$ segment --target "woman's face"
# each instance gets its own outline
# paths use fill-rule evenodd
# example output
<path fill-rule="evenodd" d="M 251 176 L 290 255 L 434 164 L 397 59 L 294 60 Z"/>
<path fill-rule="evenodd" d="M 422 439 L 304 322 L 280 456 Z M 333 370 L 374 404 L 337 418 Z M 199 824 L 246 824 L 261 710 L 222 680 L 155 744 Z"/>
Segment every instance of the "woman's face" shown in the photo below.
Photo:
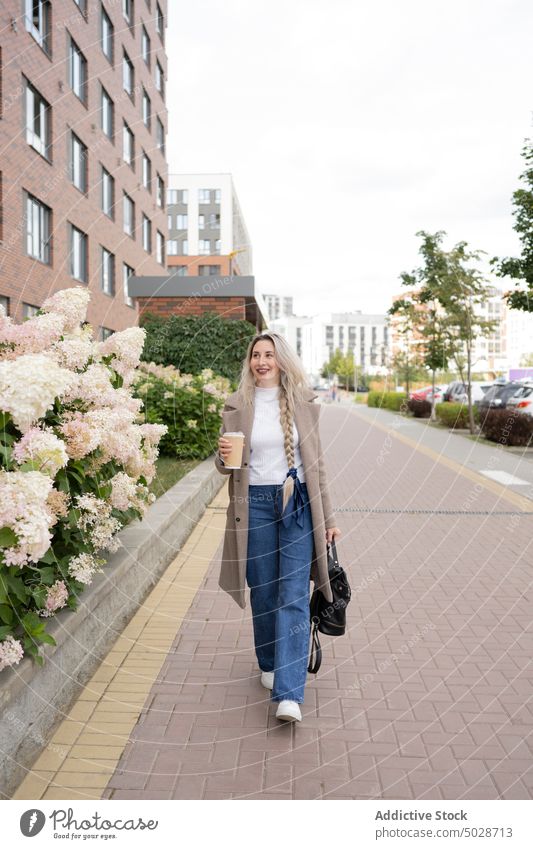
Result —
<path fill-rule="evenodd" d="M 254 346 L 252 352 L 250 366 L 257 386 L 262 387 L 271 387 L 280 384 L 280 369 L 276 361 L 274 344 L 269 340 L 259 340 Z"/>

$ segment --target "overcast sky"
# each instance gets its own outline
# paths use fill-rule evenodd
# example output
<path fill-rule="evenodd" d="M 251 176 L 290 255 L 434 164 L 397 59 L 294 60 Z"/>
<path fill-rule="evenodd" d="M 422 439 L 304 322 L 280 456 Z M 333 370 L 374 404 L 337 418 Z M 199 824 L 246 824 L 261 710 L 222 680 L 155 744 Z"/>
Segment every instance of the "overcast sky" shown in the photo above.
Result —
<path fill-rule="evenodd" d="M 417 230 L 447 231 L 446 248 L 461 240 L 491 256 L 513 254 L 519 247 L 513 225 L 511 197 L 525 164 L 520 154 L 524 139 L 533 136 L 532 7 L 529 0 L 288 0 L 195 0 L 191 4 L 170 0 L 167 32 L 169 133 L 168 154 L 170 172 L 232 172 L 253 247 L 253 269 L 259 290 L 294 295 L 296 312 L 308 314 L 324 310 L 384 312 L 400 289 L 399 274 L 419 264 Z"/>

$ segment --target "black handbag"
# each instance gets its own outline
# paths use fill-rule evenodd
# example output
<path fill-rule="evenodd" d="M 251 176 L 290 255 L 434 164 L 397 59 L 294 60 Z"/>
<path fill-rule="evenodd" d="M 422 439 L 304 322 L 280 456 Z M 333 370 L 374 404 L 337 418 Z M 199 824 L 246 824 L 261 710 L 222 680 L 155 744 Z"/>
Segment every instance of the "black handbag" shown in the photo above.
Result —
<path fill-rule="evenodd" d="M 346 627 L 346 609 L 351 597 L 351 589 L 345 571 L 339 563 L 336 549 L 335 540 L 328 544 L 328 575 L 333 598 L 333 602 L 329 602 L 318 588 L 314 589 L 310 602 L 311 636 L 311 649 L 308 668 L 308 672 L 317 673 L 321 665 L 322 659 L 322 651 L 318 632 L 331 636 L 344 635 Z"/>

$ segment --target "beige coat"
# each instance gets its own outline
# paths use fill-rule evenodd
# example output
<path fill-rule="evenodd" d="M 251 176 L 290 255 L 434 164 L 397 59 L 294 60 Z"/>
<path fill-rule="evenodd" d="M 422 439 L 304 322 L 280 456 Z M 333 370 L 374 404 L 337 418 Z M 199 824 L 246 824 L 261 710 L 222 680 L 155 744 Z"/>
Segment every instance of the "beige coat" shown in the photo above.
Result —
<path fill-rule="evenodd" d="M 216 453 L 215 464 L 220 473 L 229 475 L 229 499 L 219 581 L 219 586 L 229 593 L 241 608 L 246 608 L 245 596 L 248 532 L 248 499 L 250 448 L 250 441 L 254 412 L 253 404 L 248 409 L 244 406 L 241 394 L 238 390 L 227 397 L 222 414 L 221 436 L 226 431 L 242 431 L 245 435 L 242 468 L 234 470 L 226 469 Z M 310 389 L 305 389 L 304 400 L 295 407 L 294 415 L 300 441 L 299 446 L 310 503 L 313 524 L 314 546 L 311 567 L 311 577 L 315 585 L 320 587 L 328 601 L 333 601 L 328 578 L 326 537 L 325 529 L 336 525 L 335 516 L 332 510 L 319 432 L 319 421 L 320 405 L 312 402 L 318 395 Z"/>

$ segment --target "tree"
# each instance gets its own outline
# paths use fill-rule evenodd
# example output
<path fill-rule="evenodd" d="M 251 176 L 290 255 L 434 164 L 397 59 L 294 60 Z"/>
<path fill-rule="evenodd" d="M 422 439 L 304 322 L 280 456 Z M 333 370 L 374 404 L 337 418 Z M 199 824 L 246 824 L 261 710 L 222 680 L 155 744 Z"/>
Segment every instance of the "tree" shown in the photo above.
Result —
<path fill-rule="evenodd" d="M 510 308 L 533 312 L 533 146 L 530 139 L 525 139 L 522 155 L 527 164 L 525 171 L 518 178 L 523 181 L 525 188 L 516 190 L 513 194 L 513 201 L 515 222 L 513 229 L 518 233 L 522 248 L 519 258 L 503 258 L 493 257 L 489 264 L 495 269 L 496 275 L 500 277 L 509 277 L 515 280 L 516 289 L 505 292 L 503 296 Z"/>
<path fill-rule="evenodd" d="M 409 274 L 405 272 L 401 273 L 402 284 L 415 289 L 410 295 L 414 310 L 414 327 L 420 342 L 421 359 L 424 366 L 432 373 L 432 400 L 431 419 L 436 420 L 435 405 L 436 370 L 448 368 L 448 361 L 453 353 L 447 336 L 445 310 L 438 300 L 437 293 L 445 280 L 448 272 L 447 257 L 440 244 L 445 233 L 441 230 L 434 234 L 429 234 L 424 231 L 420 231 L 415 234 L 423 239 L 419 252 L 424 260 L 422 265 Z"/>
<path fill-rule="evenodd" d="M 343 354 L 338 347 L 329 360 L 324 365 L 321 372 L 321 376 L 326 378 L 333 374 L 337 375 L 341 384 L 348 390 L 350 382 L 354 380 L 354 364 L 352 354 Z"/>
<path fill-rule="evenodd" d="M 471 376 L 474 341 L 480 336 L 485 336 L 494 331 L 497 321 L 481 318 L 478 308 L 490 295 L 491 289 L 477 268 L 466 264 L 480 261 L 482 251 L 469 251 L 465 241 L 457 243 L 451 251 L 443 251 L 441 244 L 445 230 L 430 234 L 425 231 L 418 231 L 416 235 L 422 238 L 421 252 L 425 262 L 411 274 L 403 273 L 401 277 L 404 285 L 419 287 L 410 297 L 413 333 L 419 337 L 423 362 L 432 372 L 432 384 L 435 389 L 435 372 L 438 367 L 447 368 L 448 360 L 453 358 L 461 378 L 467 387 L 469 424 L 471 432 L 475 431 L 471 397 Z M 433 417 L 435 392 L 433 391 Z"/>
<path fill-rule="evenodd" d="M 436 295 L 446 312 L 445 332 L 450 345 L 451 353 L 461 377 L 467 388 L 469 426 L 471 433 L 475 433 L 471 394 L 471 380 L 473 349 L 476 339 L 481 336 L 488 336 L 494 331 L 498 323 L 496 319 L 483 319 L 476 308 L 490 297 L 492 287 L 487 284 L 480 271 L 473 266 L 467 266 L 466 263 L 480 261 L 482 251 L 468 251 L 466 242 L 461 241 L 447 255 L 448 273 Z"/>

